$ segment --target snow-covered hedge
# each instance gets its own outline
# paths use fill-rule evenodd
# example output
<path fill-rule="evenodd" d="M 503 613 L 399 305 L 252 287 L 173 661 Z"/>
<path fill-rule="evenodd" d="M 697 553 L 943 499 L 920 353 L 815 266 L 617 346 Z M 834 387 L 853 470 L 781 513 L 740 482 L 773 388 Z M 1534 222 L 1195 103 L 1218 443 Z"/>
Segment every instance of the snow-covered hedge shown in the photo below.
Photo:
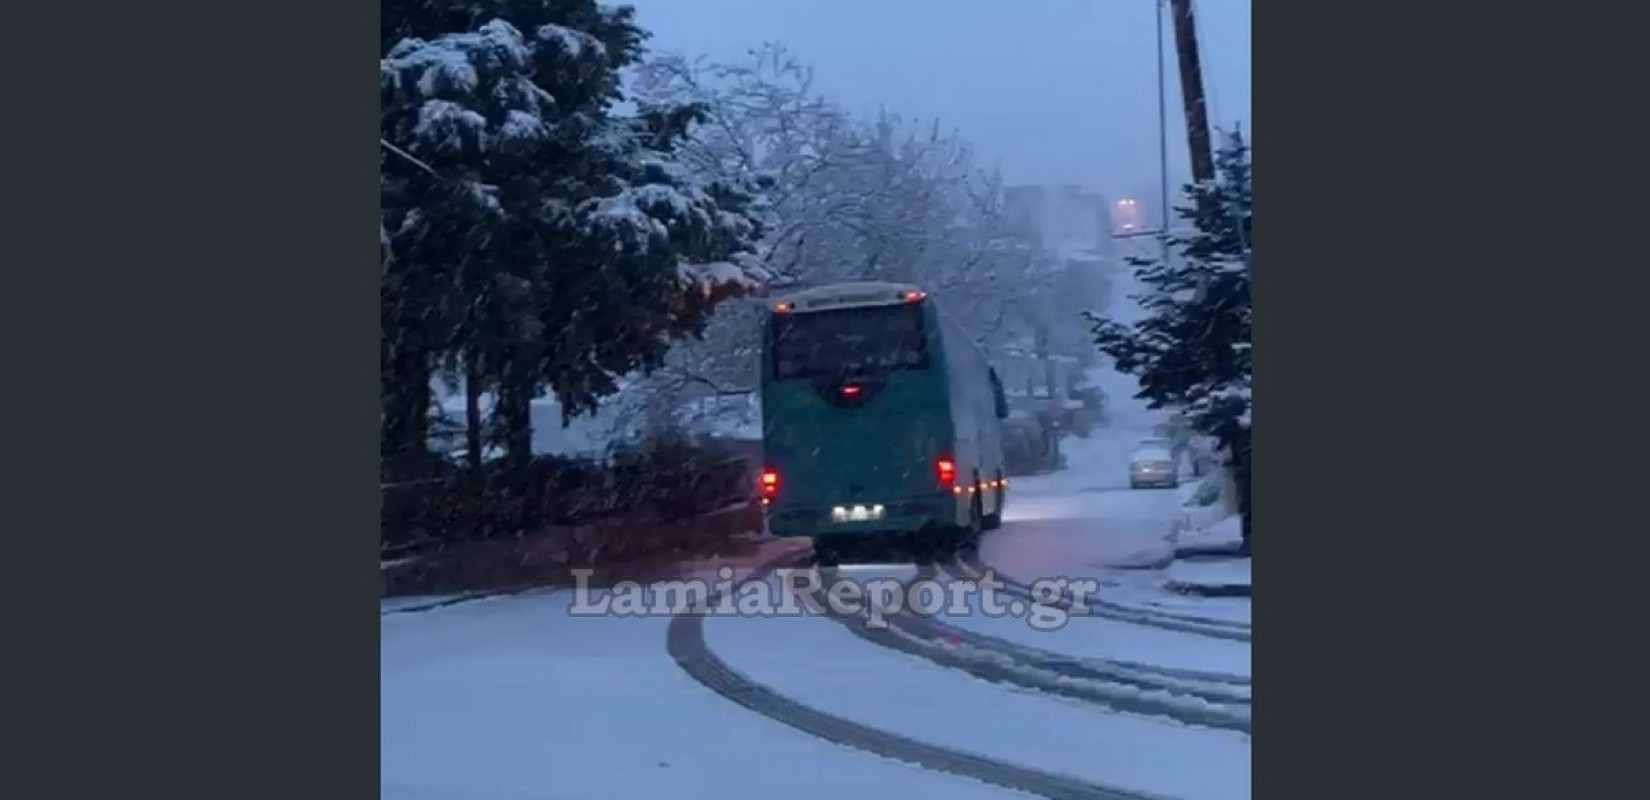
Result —
<path fill-rule="evenodd" d="M 387 555 L 463 542 L 527 536 L 552 525 L 576 525 L 617 517 L 643 518 L 666 521 L 687 519 L 750 499 L 755 487 L 745 457 L 707 441 L 672 437 L 617 451 L 609 462 L 541 456 L 522 469 L 505 469 L 497 463 L 484 470 L 479 481 L 457 466 L 424 480 L 382 486 L 381 545 Z"/>

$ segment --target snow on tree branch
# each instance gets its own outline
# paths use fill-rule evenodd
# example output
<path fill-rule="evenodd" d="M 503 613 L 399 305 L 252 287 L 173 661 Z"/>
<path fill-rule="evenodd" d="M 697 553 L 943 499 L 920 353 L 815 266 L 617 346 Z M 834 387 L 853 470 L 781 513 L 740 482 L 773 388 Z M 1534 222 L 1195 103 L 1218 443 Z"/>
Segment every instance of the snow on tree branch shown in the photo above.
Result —
<path fill-rule="evenodd" d="M 827 100 L 814 88 L 812 72 L 782 45 L 768 43 L 733 63 L 663 53 L 637 66 L 626 78 L 639 108 L 693 108 L 695 125 L 674 153 L 703 183 L 737 187 L 754 198 L 747 208 L 762 224 L 757 253 L 729 260 L 729 264 L 685 269 L 685 273 L 716 276 L 753 275 L 752 289 L 847 280 L 874 279 L 916 282 L 943 299 L 982 341 L 1008 337 L 1043 316 L 1054 273 L 1051 256 L 1005 230 L 1000 180 L 976 167 L 968 143 L 936 121 L 916 123 L 890 113 L 859 119 Z M 677 396 L 649 402 L 680 405 L 712 386 L 754 386 L 758 318 L 728 307 L 713 315 L 703 337 L 677 342 L 655 375 L 637 384 L 637 392 Z"/>
<path fill-rule="evenodd" d="M 383 28 L 402 37 L 386 43 L 380 67 L 382 160 L 381 164 L 382 314 L 386 449 L 422 448 L 430 381 L 436 370 L 456 376 L 497 398 L 491 435 L 517 461 L 531 452 L 530 401 L 548 390 L 567 414 L 580 414 L 617 389 L 622 375 L 659 366 L 672 341 L 701 334 L 716 305 L 764 280 L 757 248 L 765 232 L 760 200 L 744 185 L 685 166 L 682 148 L 697 118 L 695 109 L 653 104 L 632 115 L 614 111 L 622 96 L 619 72 L 636 59 L 645 33 L 634 26 L 629 8 L 601 8 L 592 0 L 565 0 L 552 4 L 498 4 L 503 19 L 476 19 L 474 6 L 424 4 L 387 10 Z"/>

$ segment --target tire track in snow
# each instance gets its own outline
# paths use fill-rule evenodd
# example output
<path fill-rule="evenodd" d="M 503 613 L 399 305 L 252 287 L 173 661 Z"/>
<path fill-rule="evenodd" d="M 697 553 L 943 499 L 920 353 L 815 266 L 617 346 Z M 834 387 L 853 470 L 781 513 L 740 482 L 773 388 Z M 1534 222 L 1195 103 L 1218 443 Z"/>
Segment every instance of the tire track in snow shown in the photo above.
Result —
<path fill-rule="evenodd" d="M 840 614 L 816 597 L 816 604 L 852 634 L 873 645 L 905 654 L 991 682 L 1076 700 L 1111 711 L 1161 718 L 1196 726 L 1251 734 L 1252 727 L 1247 685 L 1234 684 L 1235 676 L 1218 676 L 1221 680 L 1193 679 L 1098 662 L 1091 662 L 1025 647 L 942 623 L 935 618 L 902 612 L 885 615 L 889 627 L 872 627 L 865 615 Z M 933 567 L 920 567 L 912 581 L 936 576 Z M 824 595 L 841 576 L 829 574 L 818 594 Z"/>
<path fill-rule="evenodd" d="M 1234 621 L 1175 614 L 1144 609 L 1090 597 L 1079 603 L 1067 592 L 1052 603 L 1043 603 L 1077 616 L 1094 616 L 1116 621 L 1246 643 L 1252 643 L 1252 630 L 1248 624 Z M 1035 600 L 1030 586 L 983 563 L 976 554 L 970 554 L 945 567 L 956 576 L 968 579 L 977 579 L 990 569 L 1003 584 L 1008 593 L 1029 601 Z"/>
<path fill-rule="evenodd" d="M 667 650 L 678 665 L 694 680 L 725 698 L 777 722 L 834 743 L 938 771 L 965 776 L 997 786 L 1057 800 L 1164 800 L 1150 794 L 1098 785 L 1067 776 L 1037 770 L 962 751 L 931 744 L 848 720 L 796 702 L 736 671 L 711 651 L 704 637 L 704 611 L 698 608 L 673 616 L 667 631 Z M 770 572 L 788 562 L 778 561 L 760 566 L 748 580 L 765 580 Z"/>
<path fill-rule="evenodd" d="M 1158 688 L 1176 690 L 1225 702 L 1249 703 L 1252 678 L 1243 675 L 1169 667 L 1125 660 L 1080 657 L 1034 647 L 954 625 L 933 617 L 921 616 L 905 616 L 899 621 L 903 624 L 914 624 L 927 629 L 936 637 L 952 637 L 982 648 L 1011 655 L 1018 660 L 1050 670 L 1077 677 L 1140 685 L 1144 688 Z"/>

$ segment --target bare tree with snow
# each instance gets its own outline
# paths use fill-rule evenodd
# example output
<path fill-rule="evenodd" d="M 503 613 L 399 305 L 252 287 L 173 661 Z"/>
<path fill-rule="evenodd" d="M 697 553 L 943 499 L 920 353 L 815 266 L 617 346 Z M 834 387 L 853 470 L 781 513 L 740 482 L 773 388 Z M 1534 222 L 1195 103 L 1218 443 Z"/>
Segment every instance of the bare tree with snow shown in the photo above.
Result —
<path fill-rule="evenodd" d="M 917 124 L 885 112 L 870 120 L 856 119 L 814 90 L 812 73 L 781 45 L 768 43 L 736 63 L 721 63 L 666 54 L 639 65 L 630 81 L 643 108 L 651 104 L 697 107 L 705 121 L 682 147 L 683 162 L 707 177 L 760 187 L 767 232 L 759 248 L 772 291 L 803 284 L 872 279 L 917 283 L 940 298 L 989 350 L 1046 314 L 1052 275 L 1050 255 L 1003 225 L 1001 188 L 996 176 L 979 169 L 965 140 L 934 122 Z M 660 408 L 711 408 L 723 416 L 726 404 L 714 398 L 734 398 L 755 388 L 761 315 L 729 305 L 713 316 L 703 339 L 677 343 L 659 371 L 638 383 L 633 404 Z M 655 416 L 680 422 L 680 414 L 655 412 Z"/>

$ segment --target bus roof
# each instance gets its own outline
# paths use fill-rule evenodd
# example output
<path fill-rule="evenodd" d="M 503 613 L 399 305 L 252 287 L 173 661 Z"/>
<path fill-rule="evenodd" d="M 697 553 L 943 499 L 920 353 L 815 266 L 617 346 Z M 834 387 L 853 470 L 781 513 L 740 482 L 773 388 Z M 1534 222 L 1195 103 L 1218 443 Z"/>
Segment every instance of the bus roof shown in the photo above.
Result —
<path fill-rule="evenodd" d="M 914 285 L 884 282 L 849 282 L 811 288 L 795 292 L 777 301 L 775 308 L 781 311 L 801 313 L 843 308 L 896 305 L 923 299 L 927 294 Z"/>

